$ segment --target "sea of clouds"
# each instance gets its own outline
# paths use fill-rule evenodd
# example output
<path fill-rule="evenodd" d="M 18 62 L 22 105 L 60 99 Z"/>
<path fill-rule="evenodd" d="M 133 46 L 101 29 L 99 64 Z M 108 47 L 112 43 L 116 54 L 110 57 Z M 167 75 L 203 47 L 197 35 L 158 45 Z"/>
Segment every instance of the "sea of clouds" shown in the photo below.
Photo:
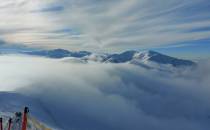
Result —
<path fill-rule="evenodd" d="M 73 61 L 67 61 L 37 57 L 5 55 L 0 57 L 0 83 L 1 81 L 0 91 L 9 91 L 23 94 L 37 99 L 54 119 L 58 127 L 64 130 L 141 130 L 139 129 L 148 130 L 206 130 L 210 128 L 210 70 L 210 61 L 199 61 L 197 68 L 176 70 L 178 72 L 163 72 L 156 70 L 148 70 L 139 66 L 127 64 L 81 63 Z"/>

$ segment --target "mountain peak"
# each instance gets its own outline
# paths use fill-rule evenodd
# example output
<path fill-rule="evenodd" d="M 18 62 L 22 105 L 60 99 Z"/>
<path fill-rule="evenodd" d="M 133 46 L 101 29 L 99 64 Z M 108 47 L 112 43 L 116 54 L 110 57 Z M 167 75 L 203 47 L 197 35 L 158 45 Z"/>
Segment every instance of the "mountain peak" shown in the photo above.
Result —
<path fill-rule="evenodd" d="M 195 65 L 195 63 L 189 60 L 185 60 L 176 58 L 162 54 L 158 52 L 151 50 L 141 52 L 139 51 L 129 50 L 131 51 L 126 51 L 122 53 L 118 54 L 110 55 L 107 61 L 110 62 L 114 63 L 118 63 L 131 62 L 135 60 L 143 63 L 152 62 L 160 64 L 167 64 L 171 65 L 175 67 L 184 66 L 190 66 Z"/>
<path fill-rule="evenodd" d="M 70 51 L 63 49 L 59 48 L 57 49 L 49 50 L 49 51 L 62 52 L 70 52 Z"/>
<path fill-rule="evenodd" d="M 150 61 L 161 64 L 170 64 L 175 67 L 184 66 L 190 66 L 195 65 L 195 63 L 189 60 L 186 60 L 180 59 L 166 55 L 160 53 L 155 51 L 150 50 L 143 53 L 140 53 L 138 58 L 146 60 L 145 59 L 148 61 Z"/>

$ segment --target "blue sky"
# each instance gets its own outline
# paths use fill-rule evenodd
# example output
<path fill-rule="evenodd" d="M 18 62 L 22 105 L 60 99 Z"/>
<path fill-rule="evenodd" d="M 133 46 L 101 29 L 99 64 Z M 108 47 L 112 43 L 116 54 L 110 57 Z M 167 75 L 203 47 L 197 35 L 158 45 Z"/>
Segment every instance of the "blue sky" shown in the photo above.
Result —
<path fill-rule="evenodd" d="M 40 0 L 0 0 L 0 17 L 2 18 L 0 22 L 0 40 L 6 42 L 0 49 L 1 50 L 11 48 L 17 48 L 17 45 L 20 45 L 19 49 L 32 48 L 44 48 L 48 49 L 55 48 L 62 48 L 72 50 L 85 50 L 97 52 L 119 52 L 131 49 L 139 50 L 152 49 L 175 56 L 190 58 L 209 58 L 208 54 L 210 50 L 210 42 L 206 39 L 210 39 L 210 4 L 209 0 L 44 0 L 46 1 Z"/>
<path fill-rule="evenodd" d="M 182 43 L 172 45 L 156 48 L 153 49 L 157 51 L 159 52 L 173 56 L 187 59 L 191 59 L 196 60 L 210 58 L 210 39 L 205 39 L 203 40 L 193 41 Z"/>

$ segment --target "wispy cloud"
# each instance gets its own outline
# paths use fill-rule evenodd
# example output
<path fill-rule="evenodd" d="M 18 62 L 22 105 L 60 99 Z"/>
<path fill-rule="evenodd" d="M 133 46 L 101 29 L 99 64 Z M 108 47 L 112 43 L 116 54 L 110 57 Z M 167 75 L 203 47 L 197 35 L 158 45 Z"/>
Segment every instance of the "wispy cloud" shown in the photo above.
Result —
<path fill-rule="evenodd" d="M 104 1 L 98 0 L 49 0 L 45 1 L 39 0 L 35 1 L 29 0 L 8 0 L 8 2 L 2 0 L 0 6 L 0 16 L 4 19 L 0 21 L 1 38 L 7 41 L 23 43 L 27 45 L 51 48 L 63 47 L 75 50 L 113 51 L 118 51 L 127 49 L 155 47 L 187 41 L 191 41 L 205 39 L 209 38 L 210 34 L 209 28 L 210 24 L 209 7 L 210 5 L 208 0 L 193 0 L 189 1 L 185 0 L 134 0 L 108 0 Z M 70 29 L 74 29 L 70 32 L 79 32 L 75 37 L 75 33 L 68 33 L 65 31 Z M 59 30 L 65 30 L 62 32 L 54 33 Z"/>
<path fill-rule="evenodd" d="M 56 5 L 52 5 L 50 6 L 49 4 L 49 6 L 41 8 L 37 10 L 35 10 L 31 11 L 35 13 L 42 12 L 42 13 L 45 12 L 57 12 L 65 10 L 64 9 L 64 7 L 62 6 Z"/>

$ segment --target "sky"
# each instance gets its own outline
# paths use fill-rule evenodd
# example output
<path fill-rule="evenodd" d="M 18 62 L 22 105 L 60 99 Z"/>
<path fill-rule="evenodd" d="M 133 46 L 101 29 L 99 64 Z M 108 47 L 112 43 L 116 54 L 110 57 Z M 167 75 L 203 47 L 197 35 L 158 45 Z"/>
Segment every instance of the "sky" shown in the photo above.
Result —
<path fill-rule="evenodd" d="M 139 50 L 152 49 L 171 55 L 189 58 L 210 58 L 209 54 L 210 46 L 210 17 L 209 13 L 210 9 L 210 4 L 209 0 L 5 0 L 0 0 L 0 41 L 0 49 L 9 49 L 48 48 L 46 49 L 57 48 L 62 48 L 75 51 L 80 50 L 84 50 L 98 52 L 119 52 L 127 50 Z"/>

